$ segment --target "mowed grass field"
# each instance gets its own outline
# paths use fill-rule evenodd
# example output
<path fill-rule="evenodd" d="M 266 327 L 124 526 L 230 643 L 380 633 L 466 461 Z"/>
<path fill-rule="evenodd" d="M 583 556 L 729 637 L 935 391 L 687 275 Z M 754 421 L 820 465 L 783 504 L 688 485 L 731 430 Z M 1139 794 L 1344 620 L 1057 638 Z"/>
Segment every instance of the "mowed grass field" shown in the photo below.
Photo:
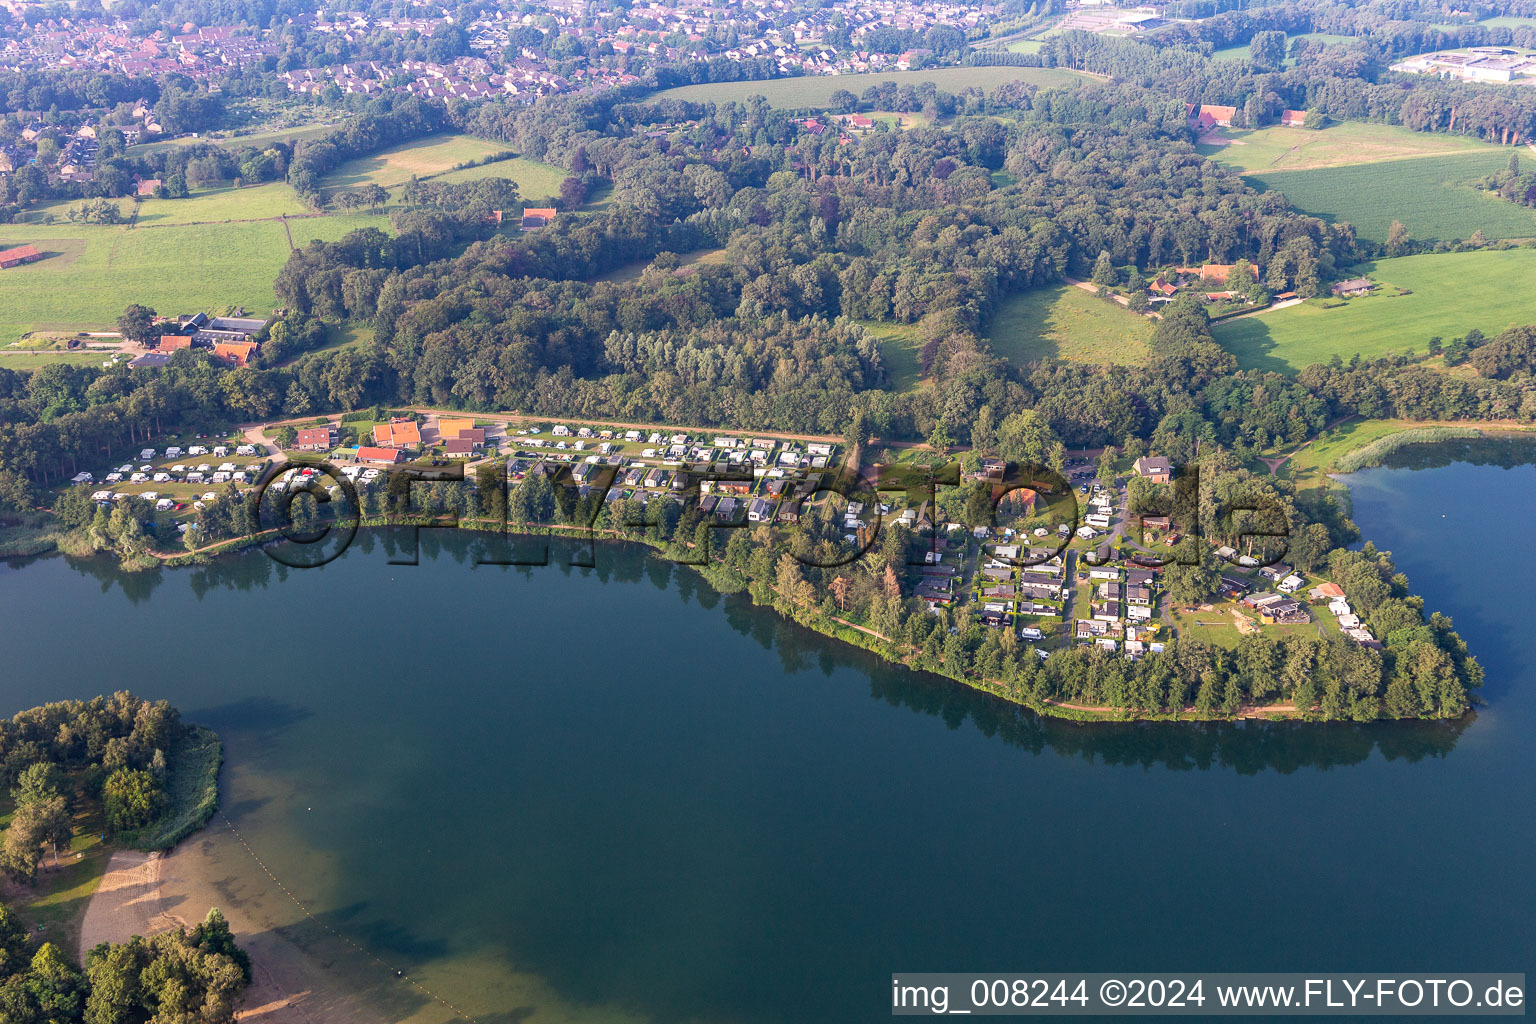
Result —
<path fill-rule="evenodd" d="M 439 134 L 345 163 L 325 178 L 323 185 L 325 191 L 375 184 L 397 191 L 413 177 L 455 183 L 490 177 L 506 177 L 516 182 L 523 198 L 538 199 L 556 196 L 567 172 L 555 166 L 521 157 L 455 170 L 457 165 L 507 151 L 506 145 L 460 134 Z"/>
<path fill-rule="evenodd" d="M 1349 301 L 1345 305 L 1326 310 L 1319 300 L 1214 325 L 1215 339 L 1237 357 L 1240 366 L 1291 373 L 1337 355 L 1346 360 L 1357 353 L 1366 358 L 1412 350 L 1423 354 L 1432 335 L 1448 342 L 1475 327 L 1491 337 L 1514 325 L 1536 324 L 1536 298 L 1530 283 L 1536 280 L 1536 249 L 1420 255 L 1387 260 L 1348 270 L 1352 276 L 1367 276 L 1382 285 L 1382 293 L 1408 288 L 1410 295 L 1379 294 Z"/>
<path fill-rule="evenodd" d="M 1135 365 L 1144 362 L 1155 322 L 1075 286 L 1068 285 L 1030 291 L 1007 299 L 992 316 L 989 333 L 990 343 L 999 355 L 1021 366 L 1050 357 L 1093 364 Z"/>
<path fill-rule="evenodd" d="M 279 216 L 298 216 L 312 212 L 285 182 L 271 182 L 237 189 L 232 187 L 208 189 L 181 199 L 145 199 L 139 206 L 137 225 L 142 227 L 181 224 L 268 219 Z"/>
<path fill-rule="evenodd" d="M 1309 170 L 1459 154 L 1499 154 L 1505 162 L 1511 150 L 1464 136 L 1416 132 L 1398 126 L 1350 121 L 1319 130 L 1281 126 L 1272 126 L 1256 130 L 1222 129 L 1221 134 L 1232 141 L 1227 145 L 1199 145 L 1198 151 L 1214 161 L 1242 173 Z"/>
<path fill-rule="evenodd" d="M 836 90 L 847 90 L 859 96 L 867 89 L 885 82 L 915 85 L 931 81 L 941 90 L 956 94 L 969 86 L 989 90 L 1010 81 L 1022 81 L 1045 88 L 1067 86 L 1085 80 L 1075 73 L 1058 69 L 998 67 L 955 67 L 916 71 L 828 76 L 809 76 L 761 81 L 701 84 L 677 87 L 652 94 L 649 99 L 677 99 L 696 102 L 741 102 L 754 95 L 762 95 L 775 107 L 825 107 Z"/>
<path fill-rule="evenodd" d="M 507 150 L 507 146 L 460 134 L 435 134 L 412 142 L 343 163 L 324 179 L 325 188 L 353 188 L 370 184 L 392 187 L 405 184 L 413 177 L 424 178 L 442 173 L 459 164 Z"/>

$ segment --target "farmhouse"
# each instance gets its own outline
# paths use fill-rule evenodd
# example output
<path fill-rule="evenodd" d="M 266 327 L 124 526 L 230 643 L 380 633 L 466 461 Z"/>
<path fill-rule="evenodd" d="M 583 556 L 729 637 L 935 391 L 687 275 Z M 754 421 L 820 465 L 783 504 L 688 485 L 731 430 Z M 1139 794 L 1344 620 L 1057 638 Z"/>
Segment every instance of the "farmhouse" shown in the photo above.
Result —
<path fill-rule="evenodd" d="M 335 446 L 337 439 L 335 428 L 330 426 L 317 427 L 301 429 L 296 432 L 296 439 L 293 447 L 297 450 L 310 451 L 328 451 Z"/>
<path fill-rule="evenodd" d="M 162 184 L 161 179 L 155 178 L 151 179 L 142 179 L 137 183 L 136 194 L 141 197 L 153 197 Z"/>
<path fill-rule="evenodd" d="M 522 230 L 533 230 L 544 226 L 555 218 L 557 212 L 555 208 L 538 208 L 528 207 L 523 210 L 520 225 Z"/>
<path fill-rule="evenodd" d="M 1234 265 L 1218 264 L 1204 264 L 1200 269 L 1200 276 L 1203 281 L 1212 281 L 1222 284 L 1226 284 Z M 1250 264 L 1249 269 L 1255 281 L 1259 280 L 1259 269 L 1256 265 Z"/>
<path fill-rule="evenodd" d="M 1237 113 L 1235 106 L 1219 105 L 1201 105 L 1198 110 L 1197 122 L 1203 129 L 1212 126 L 1228 127 Z"/>
<path fill-rule="evenodd" d="M 1331 287 L 1332 295 L 1355 296 L 1367 294 L 1377 286 L 1366 278 L 1357 278 L 1336 283 Z"/>
<path fill-rule="evenodd" d="M 1287 109 L 1282 111 L 1280 122 L 1283 126 L 1300 127 L 1304 125 L 1306 117 L 1305 111 Z"/>
<path fill-rule="evenodd" d="M 192 338 L 186 335 L 174 334 L 160 336 L 157 347 L 161 352 L 169 352 L 181 349 L 190 349 L 192 345 Z"/>
<path fill-rule="evenodd" d="M 31 245 L 25 245 L 0 252 L 0 269 L 7 269 L 27 263 L 35 262 L 43 257 L 43 253 Z"/>
<path fill-rule="evenodd" d="M 250 358 L 257 350 L 257 343 L 250 341 L 221 341 L 214 344 L 214 355 L 233 364 L 237 367 L 247 367 Z"/>
<path fill-rule="evenodd" d="M 1172 464 L 1166 457 L 1156 456 L 1144 456 L 1137 459 L 1133 465 L 1134 472 L 1139 476 L 1149 480 L 1154 483 L 1168 483 L 1172 477 Z"/>
<path fill-rule="evenodd" d="M 404 461 L 404 453 L 397 449 L 364 446 L 358 448 L 355 457 L 357 462 L 362 463 L 391 465 Z"/>
<path fill-rule="evenodd" d="M 419 426 L 414 420 L 392 418 L 389 423 L 376 425 L 373 429 L 373 439 L 376 445 L 396 448 L 420 446 L 421 442 Z"/>
<path fill-rule="evenodd" d="M 460 437 L 464 431 L 473 429 L 474 423 L 473 418 L 454 418 L 444 417 L 439 419 L 439 437 L 444 441 Z"/>

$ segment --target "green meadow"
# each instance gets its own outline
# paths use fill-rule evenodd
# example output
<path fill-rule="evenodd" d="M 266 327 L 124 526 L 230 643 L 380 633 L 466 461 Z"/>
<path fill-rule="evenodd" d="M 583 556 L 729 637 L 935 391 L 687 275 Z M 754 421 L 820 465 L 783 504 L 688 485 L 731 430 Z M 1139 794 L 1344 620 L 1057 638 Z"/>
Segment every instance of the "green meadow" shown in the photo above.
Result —
<path fill-rule="evenodd" d="M 1213 326 L 1215 339 L 1236 356 L 1241 367 L 1292 373 L 1337 355 L 1346 360 L 1357 353 L 1366 358 L 1412 350 L 1425 353 L 1429 338 L 1436 335 L 1448 342 L 1475 327 L 1491 337 L 1511 326 L 1536 323 L 1536 306 L 1532 305 L 1530 283 L 1536 279 L 1536 250 L 1528 249 L 1430 254 L 1383 260 L 1348 269 L 1348 275 L 1367 276 L 1381 285 L 1377 293 L 1327 309 L 1321 299 Z"/>
<path fill-rule="evenodd" d="M 1084 80 L 1073 72 L 1057 69 L 999 67 L 988 66 L 942 68 L 918 71 L 825 76 L 809 76 L 758 81 L 702 84 L 677 87 L 652 94 L 651 99 L 674 99 L 698 102 L 743 102 L 752 95 L 763 95 L 773 107 L 825 107 L 834 92 L 845 89 L 859 96 L 868 88 L 886 82 L 915 85 L 932 81 L 941 90 L 957 93 L 970 86 L 988 90 L 1008 82 L 1021 81 L 1045 88 L 1068 86 Z"/>
<path fill-rule="evenodd" d="M 1156 323 L 1073 285 L 1034 289 L 1005 300 L 991 318 L 988 337 L 997 354 L 1021 366 L 1046 358 L 1061 359 L 1094 364 L 1136 365 L 1146 360 L 1148 343 Z"/>

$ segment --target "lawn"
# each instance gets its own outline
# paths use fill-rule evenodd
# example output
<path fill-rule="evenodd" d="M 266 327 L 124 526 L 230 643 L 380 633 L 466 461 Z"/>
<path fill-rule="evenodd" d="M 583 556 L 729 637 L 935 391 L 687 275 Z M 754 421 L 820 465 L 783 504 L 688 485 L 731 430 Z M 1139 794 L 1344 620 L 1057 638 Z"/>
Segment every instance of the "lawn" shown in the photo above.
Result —
<path fill-rule="evenodd" d="M 921 384 L 923 375 L 920 358 L 922 343 L 914 325 L 866 320 L 859 322 L 867 331 L 878 339 L 881 356 L 889 377 L 889 390 L 896 392 L 905 392 L 914 390 Z"/>
<path fill-rule="evenodd" d="M 1022 81 L 1045 88 L 1071 85 L 1083 80 L 1073 72 L 1054 69 L 983 66 L 946 68 L 919 71 L 826 76 L 808 76 L 760 81 L 703 84 L 677 87 L 652 94 L 651 99 L 677 99 L 698 102 L 744 102 L 749 96 L 762 95 L 775 107 L 825 107 L 835 91 L 846 90 L 860 96 L 868 88 L 886 82 L 915 85 L 932 81 L 941 90 L 957 93 L 970 86 L 988 90 L 1011 81 Z"/>
<path fill-rule="evenodd" d="M 1431 335 L 1450 341 L 1475 327 L 1491 337 L 1511 326 L 1536 322 L 1536 308 L 1531 301 L 1530 282 L 1536 279 L 1536 249 L 1511 250 L 1419 255 L 1387 260 L 1348 269 L 1350 276 L 1366 275 L 1383 286 L 1379 291 L 1392 294 L 1398 286 L 1412 291 L 1406 295 L 1382 294 L 1354 299 L 1339 307 L 1326 310 L 1318 300 L 1213 326 L 1216 339 L 1236 356 L 1241 367 L 1293 373 L 1311 364 L 1327 362 L 1335 353 L 1345 360 L 1357 353 L 1367 358 L 1412 349 L 1423 352 Z"/>
<path fill-rule="evenodd" d="M 1136 365 L 1144 362 L 1155 322 L 1074 286 L 1069 285 L 1030 291 L 1007 299 L 992 317 L 989 335 L 994 350 L 1001 356 L 1021 365 L 1049 357 L 1096 364 Z"/>
<path fill-rule="evenodd" d="M 324 187 L 328 189 L 353 188 L 371 184 L 393 187 L 405 184 L 413 177 L 424 178 L 441 174 L 462 163 L 506 151 L 505 145 L 460 134 L 435 134 L 412 142 L 344 163 L 325 178 Z"/>
<path fill-rule="evenodd" d="M 1415 240 L 1464 240 L 1480 229 L 1489 239 L 1516 239 L 1536 237 L 1536 211 L 1483 192 L 1476 184 L 1483 177 L 1506 167 L 1508 151 L 1401 160 L 1365 166 L 1350 166 L 1308 171 L 1283 171 L 1254 175 L 1247 179 L 1257 187 L 1282 192 L 1293 207 L 1332 222 L 1350 222 L 1361 239 L 1385 242 L 1392 222 L 1401 221 Z"/>
<path fill-rule="evenodd" d="M 1462 136 L 1416 132 L 1398 126 L 1350 121 L 1320 130 L 1281 126 L 1273 126 L 1255 130 L 1223 129 L 1221 134 L 1233 142 L 1226 145 L 1201 145 L 1197 150 L 1216 162 L 1243 173 L 1310 170 L 1458 154 L 1499 154 L 1501 168 L 1511 150 Z"/>

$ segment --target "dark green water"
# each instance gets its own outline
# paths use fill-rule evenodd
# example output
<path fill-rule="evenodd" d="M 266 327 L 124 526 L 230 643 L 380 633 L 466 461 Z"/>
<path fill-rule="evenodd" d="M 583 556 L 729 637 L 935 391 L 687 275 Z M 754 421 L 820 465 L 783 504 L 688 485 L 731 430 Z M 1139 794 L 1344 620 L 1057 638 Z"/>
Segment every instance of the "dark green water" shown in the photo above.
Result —
<path fill-rule="evenodd" d="M 227 739 L 226 807 L 262 858 L 324 921 L 419 975 L 484 1022 L 598 1019 L 850 1022 L 883 1020 L 892 970 L 1525 970 L 1532 966 L 1536 676 L 1526 651 L 1536 598 L 1522 580 L 1536 553 L 1536 531 L 1510 527 L 1509 516 L 1536 504 L 1536 467 L 1454 464 L 1358 473 L 1351 481 L 1361 529 L 1394 555 L 1431 606 L 1452 615 L 1488 670 L 1491 707 L 1459 723 L 1304 726 L 1271 724 L 1079 726 L 1039 719 L 943 681 L 895 669 L 707 589 L 696 577 L 627 549 L 599 549 L 597 570 L 473 568 L 467 544 L 427 533 L 420 567 L 389 566 L 385 539 L 365 534 L 345 557 L 320 570 L 285 570 L 258 553 L 206 568 L 132 577 L 55 558 L 0 571 L 4 710 L 123 687 L 172 701 Z M 220 881 L 231 892 L 262 884 L 253 867 Z M 338 957 L 337 971 L 372 971 Z"/>

